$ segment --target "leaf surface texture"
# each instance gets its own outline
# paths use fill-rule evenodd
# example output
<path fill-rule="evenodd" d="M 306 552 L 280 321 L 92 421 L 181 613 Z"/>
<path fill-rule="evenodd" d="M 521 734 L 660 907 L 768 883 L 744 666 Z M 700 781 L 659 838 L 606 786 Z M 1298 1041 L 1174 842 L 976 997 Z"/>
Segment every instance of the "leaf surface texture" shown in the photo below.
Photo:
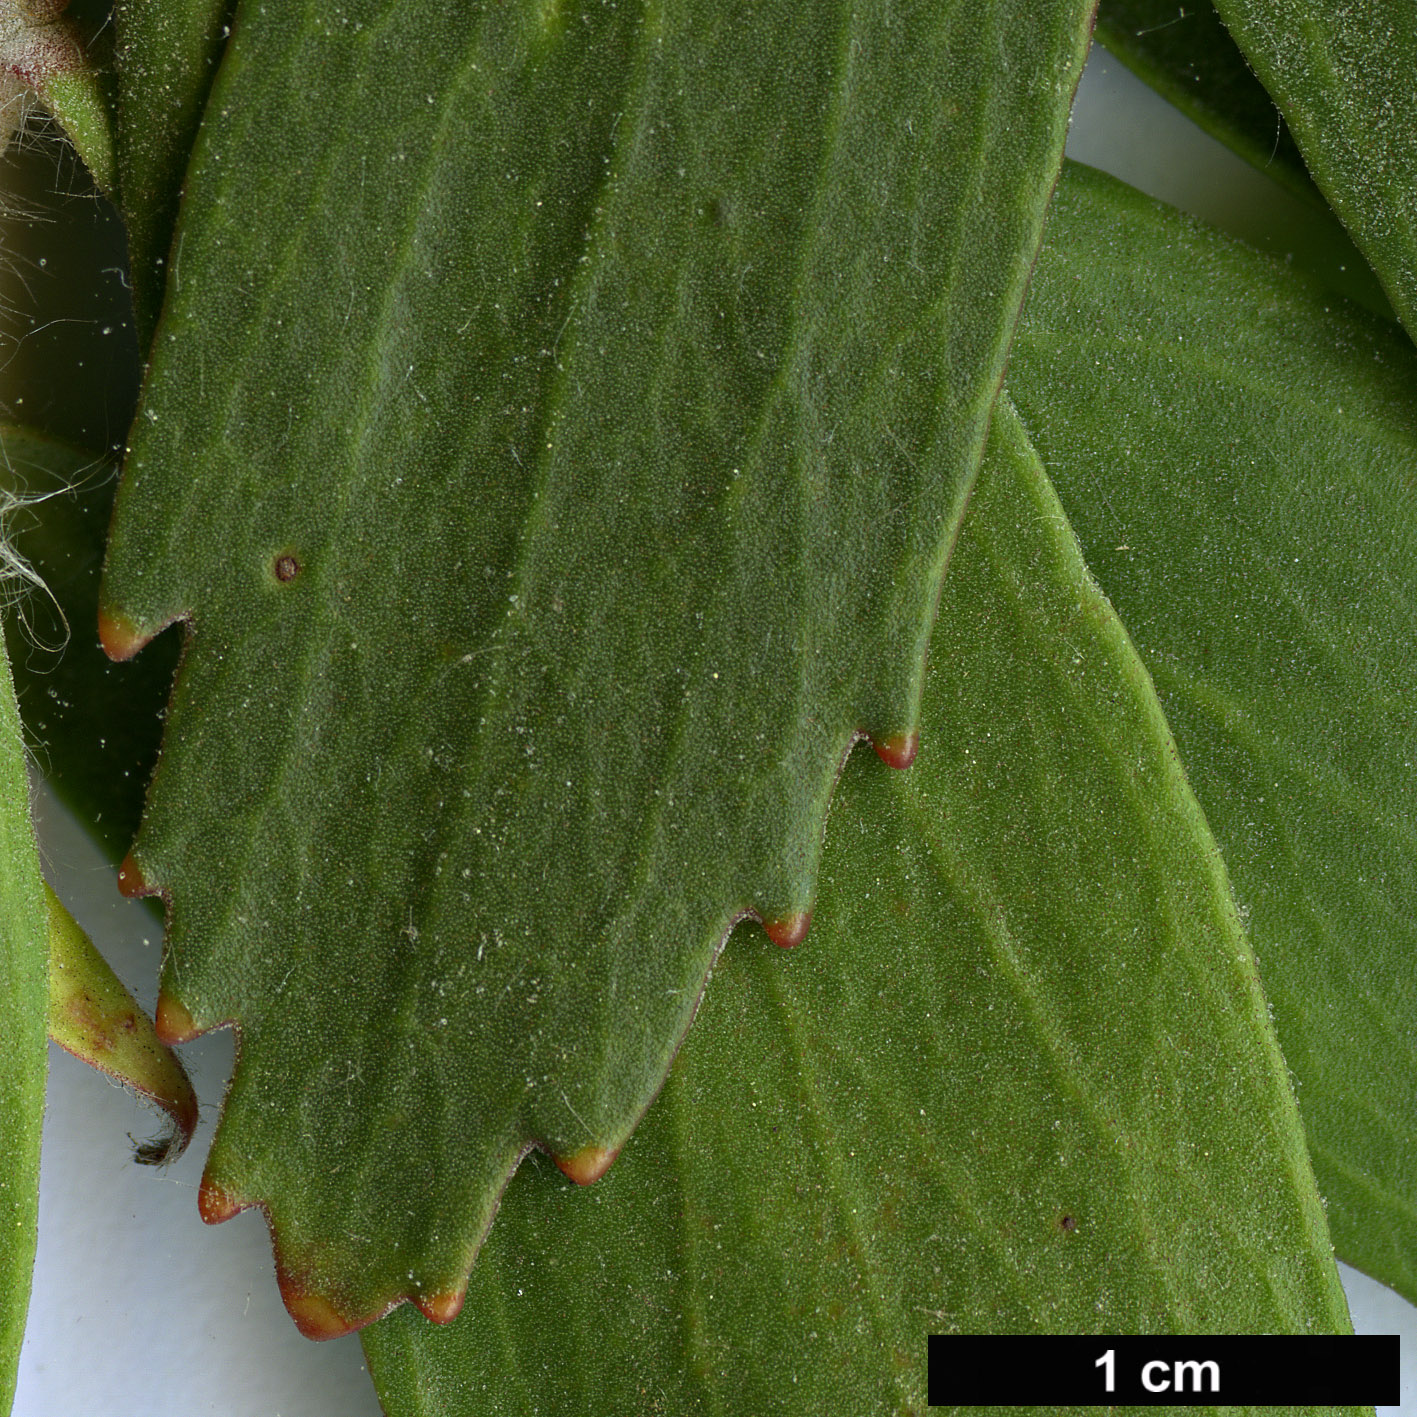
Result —
<path fill-rule="evenodd" d="M 588 1180 L 610 1160 L 659 1086 L 728 930 L 749 913 L 793 939 L 811 911 L 825 809 L 843 758 L 861 733 L 901 761 L 916 731 L 925 645 L 1057 165 L 1090 17 L 1087 3 L 488 5 L 239 4 L 186 181 L 164 313 L 115 515 L 102 610 L 108 646 L 121 655 L 182 616 L 193 626 L 129 879 L 172 901 L 159 1021 L 173 1037 L 235 1021 L 242 1051 L 202 1193 L 209 1219 L 258 1202 L 271 1214 L 287 1301 L 307 1332 L 338 1333 L 405 1297 L 449 1313 L 508 1175 L 533 1142 Z"/>
<path fill-rule="evenodd" d="M 1399 0 L 1217 0 L 1217 9 L 1240 48 L 1281 109 L 1315 179 L 1380 278 L 1393 307 L 1410 334 L 1417 334 L 1417 108 L 1412 77 L 1417 71 L 1417 7 Z"/>
<path fill-rule="evenodd" d="M 1010 369 L 1010 389 L 1076 527 L 1090 566 L 1122 616 L 1152 674 L 1195 790 L 1219 841 L 1247 919 L 1341 1257 L 1417 1299 L 1417 1168 L 1411 1143 L 1417 1091 L 1412 1040 L 1417 1027 L 1417 887 L 1411 781 L 1417 756 L 1417 677 L 1410 648 L 1417 619 L 1417 543 L 1412 509 L 1417 476 L 1417 357 L 1397 327 L 1361 312 L 1282 267 L 1085 169 L 1068 169 L 1061 184 Z"/>
<path fill-rule="evenodd" d="M 162 299 L 184 175 L 228 32 L 235 0 L 115 0 L 117 111 L 116 152 L 134 291 L 134 304 L 142 344 L 148 344 Z"/>
<path fill-rule="evenodd" d="M 1239 51 L 1210 0 L 1194 0 L 1180 7 L 1171 0 L 1100 0 L 1095 34 L 1100 43 L 1202 128 L 1294 193 L 1325 210 L 1327 204 L 1315 189 L 1298 148 L 1276 106 Z"/>
<path fill-rule="evenodd" d="M 763 948 L 726 954 L 662 1095 L 606 1181 L 581 1197 L 544 1164 L 518 1173 L 476 1268 L 464 1315 L 444 1330 L 402 1310 L 362 1334 L 372 1373 L 389 1415 L 615 1412 L 924 1413 L 926 1333 L 1345 1331 L 1348 1322 L 1291 1094 L 1217 852 L 1187 787 L 1146 675 L 1114 613 L 1087 575 L 1061 509 L 1006 401 L 945 588 L 925 696 L 921 758 L 909 775 L 883 775 L 860 759 L 847 765 L 830 818 L 814 947 L 784 959 Z"/>
<path fill-rule="evenodd" d="M 0 1348 L 0 1411 L 8 1412 L 13 1393 L 35 1252 L 40 1149 L 46 1070 L 48 919 L 31 820 L 25 751 L 8 663 L 0 653 L 0 1140 Z"/>

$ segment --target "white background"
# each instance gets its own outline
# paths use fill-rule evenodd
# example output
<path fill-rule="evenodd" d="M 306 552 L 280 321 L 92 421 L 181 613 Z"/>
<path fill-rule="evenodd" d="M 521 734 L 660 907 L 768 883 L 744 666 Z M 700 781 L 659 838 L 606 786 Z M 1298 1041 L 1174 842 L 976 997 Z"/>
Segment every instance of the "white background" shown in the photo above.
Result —
<path fill-rule="evenodd" d="M 264 1221 L 250 1212 L 214 1228 L 197 1218 L 196 1190 L 232 1055 L 228 1033 L 201 1039 L 182 1052 L 203 1103 L 201 1130 L 187 1155 L 163 1172 L 134 1165 L 128 1133 L 140 1138 L 156 1131 L 151 1116 L 103 1078 L 53 1047 L 44 1139 L 39 1258 L 14 1412 L 19 1417 L 134 1417 L 170 1413 L 250 1417 L 378 1417 L 357 1337 L 314 1345 L 299 1336 L 278 1301 Z M 1079 94 L 1068 152 L 1251 239 L 1284 250 L 1307 217 L 1303 208 L 1194 128 L 1106 55 L 1095 51 Z M 65 814 L 41 802 L 41 835 L 47 866 L 74 912 L 146 1008 L 154 1003 L 161 931 L 145 906 L 118 897 L 112 869 Z M 1412 1362 L 1417 1356 L 1417 1310 L 1363 1275 L 1342 1271 L 1359 1332 L 1402 1333 L 1404 1345 L 1403 1405 L 1378 1412 L 1417 1415 Z"/>

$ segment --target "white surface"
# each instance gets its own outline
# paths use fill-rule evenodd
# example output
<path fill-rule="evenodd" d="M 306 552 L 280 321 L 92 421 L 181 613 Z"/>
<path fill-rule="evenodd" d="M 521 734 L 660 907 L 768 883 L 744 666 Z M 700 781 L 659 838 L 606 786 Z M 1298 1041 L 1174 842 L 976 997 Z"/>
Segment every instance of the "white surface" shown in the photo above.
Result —
<path fill-rule="evenodd" d="M 133 1165 L 127 1132 L 143 1137 L 155 1129 L 150 1115 L 95 1073 L 53 1049 L 42 1180 L 40 1255 L 14 1413 L 19 1417 L 133 1417 L 170 1413 L 252 1417 L 378 1417 L 356 1337 L 315 1345 L 300 1338 L 278 1301 L 264 1221 L 250 1212 L 216 1228 L 201 1224 L 194 1200 L 213 1120 L 231 1062 L 231 1036 L 219 1033 L 182 1050 L 204 1106 L 202 1127 L 188 1155 L 162 1173 Z M 1069 151 L 1150 191 L 1250 234 L 1283 230 L 1295 204 L 1199 133 L 1104 55 L 1089 64 Z M 146 908 L 118 897 L 111 869 L 65 815 L 46 809 L 42 827 L 46 855 L 68 903 L 145 1006 L 153 1003 L 161 933 Z M 1401 1332 L 1404 1340 L 1403 1406 L 1378 1411 L 1417 1415 L 1412 1359 L 1417 1355 L 1417 1311 L 1378 1284 L 1347 1270 L 1343 1275 L 1360 1332 Z"/>

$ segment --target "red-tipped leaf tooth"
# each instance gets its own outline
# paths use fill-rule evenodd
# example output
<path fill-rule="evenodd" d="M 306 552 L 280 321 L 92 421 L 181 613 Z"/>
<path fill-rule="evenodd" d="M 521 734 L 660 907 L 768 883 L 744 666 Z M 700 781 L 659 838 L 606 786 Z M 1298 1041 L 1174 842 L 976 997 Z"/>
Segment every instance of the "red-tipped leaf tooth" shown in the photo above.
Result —
<path fill-rule="evenodd" d="M 413 1302 L 426 1318 L 437 1324 L 446 1324 L 452 1322 L 462 1310 L 466 1296 L 466 1283 L 461 1287 L 438 1294 L 419 1296 L 415 1297 Z"/>
<path fill-rule="evenodd" d="M 919 744 L 919 735 L 917 731 L 911 731 L 894 734 L 877 740 L 872 738 L 872 747 L 880 759 L 888 766 L 897 770 L 904 770 L 912 765 L 917 755 Z"/>
<path fill-rule="evenodd" d="M 154 638 L 154 634 L 141 632 L 125 616 L 100 609 L 98 616 L 98 631 L 100 642 L 107 656 L 115 662 L 125 661 L 133 657 Z"/>
<path fill-rule="evenodd" d="M 198 1210 L 203 1222 L 209 1225 L 221 1224 L 235 1216 L 247 1207 L 241 1200 L 219 1184 L 204 1176 L 199 1187 L 198 1198 Z"/>
<path fill-rule="evenodd" d="M 601 1178 L 607 1171 L 618 1155 L 618 1151 L 589 1146 L 567 1156 L 551 1155 L 555 1165 L 570 1179 L 579 1185 L 589 1185 Z"/>
<path fill-rule="evenodd" d="M 195 1023 L 189 1011 L 163 990 L 158 997 L 154 1018 L 155 1030 L 159 1038 L 169 1046 L 186 1043 L 197 1037 L 202 1031 Z"/>
<path fill-rule="evenodd" d="M 117 886 L 120 894 L 129 899 L 139 898 L 153 893 L 133 855 L 130 851 L 120 864 L 117 874 Z"/>
<path fill-rule="evenodd" d="M 802 943 L 808 932 L 811 920 L 811 911 L 796 913 L 776 919 L 763 921 L 763 928 L 773 942 L 783 948 L 792 948 Z"/>
<path fill-rule="evenodd" d="M 277 1279 L 283 1301 L 295 1325 L 306 1338 L 319 1341 L 341 1337 L 371 1321 L 375 1316 L 362 1320 L 349 1320 L 326 1298 L 308 1290 L 287 1271 L 277 1265 Z"/>

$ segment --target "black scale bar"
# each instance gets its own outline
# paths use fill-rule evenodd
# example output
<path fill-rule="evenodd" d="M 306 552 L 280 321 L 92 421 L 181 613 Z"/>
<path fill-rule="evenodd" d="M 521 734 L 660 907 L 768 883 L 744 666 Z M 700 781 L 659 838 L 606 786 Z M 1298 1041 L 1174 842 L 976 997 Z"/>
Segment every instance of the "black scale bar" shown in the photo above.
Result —
<path fill-rule="evenodd" d="M 1053 1336 L 929 1336 L 929 1404 L 978 1407 L 1046 1404 L 1154 1406 L 1395 1404 L 1399 1402 L 1399 1339 L 1395 1336 Z"/>

